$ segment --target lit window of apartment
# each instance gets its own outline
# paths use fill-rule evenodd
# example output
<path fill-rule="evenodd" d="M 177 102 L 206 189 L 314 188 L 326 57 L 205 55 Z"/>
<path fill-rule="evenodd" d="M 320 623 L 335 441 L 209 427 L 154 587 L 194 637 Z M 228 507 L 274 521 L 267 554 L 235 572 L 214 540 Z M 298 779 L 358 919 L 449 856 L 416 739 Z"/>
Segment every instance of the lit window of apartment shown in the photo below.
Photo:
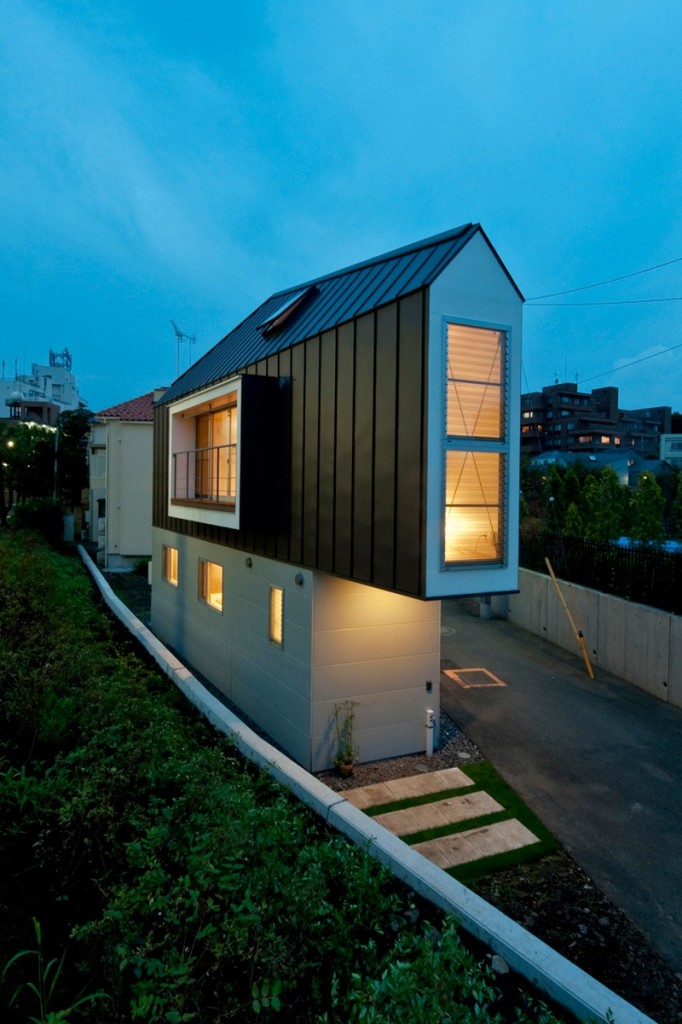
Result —
<path fill-rule="evenodd" d="M 283 646 L 283 609 L 284 593 L 282 587 L 270 586 L 269 632 L 270 641 L 278 646 Z"/>
<path fill-rule="evenodd" d="M 177 588 L 179 579 L 179 552 L 177 548 L 164 545 L 162 548 L 162 578 Z"/>
<path fill-rule="evenodd" d="M 215 610 L 222 613 L 223 607 L 223 566 L 200 558 L 199 563 L 199 597 Z"/>
<path fill-rule="evenodd" d="M 498 562 L 503 561 L 506 511 L 504 499 L 506 480 L 507 433 L 506 426 L 507 388 L 507 334 L 502 330 L 451 322 L 447 324 L 447 376 L 445 456 L 444 561 L 446 565 L 477 562 Z"/>
<path fill-rule="evenodd" d="M 606 435 L 601 435 L 600 440 L 601 443 L 606 445 L 610 444 L 611 440 L 610 436 Z"/>

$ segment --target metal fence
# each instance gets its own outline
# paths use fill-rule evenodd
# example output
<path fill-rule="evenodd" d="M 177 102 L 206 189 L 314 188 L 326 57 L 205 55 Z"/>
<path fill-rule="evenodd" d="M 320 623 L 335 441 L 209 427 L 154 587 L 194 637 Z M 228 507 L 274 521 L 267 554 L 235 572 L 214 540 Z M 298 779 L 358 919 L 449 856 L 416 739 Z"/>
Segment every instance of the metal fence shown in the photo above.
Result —
<path fill-rule="evenodd" d="M 642 546 L 626 548 L 610 543 L 588 541 L 549 535 L 536 536 L 522 534 L 520 540 L 520 563 L 522 567 L 547 574 L 545 558 L 549 558 L 555 573 L 561 579 L 623 598 L 635 602 L 649 605 L 678 615 L 682 614 L 682 554 L 670 553 L 653 546 Z"/>

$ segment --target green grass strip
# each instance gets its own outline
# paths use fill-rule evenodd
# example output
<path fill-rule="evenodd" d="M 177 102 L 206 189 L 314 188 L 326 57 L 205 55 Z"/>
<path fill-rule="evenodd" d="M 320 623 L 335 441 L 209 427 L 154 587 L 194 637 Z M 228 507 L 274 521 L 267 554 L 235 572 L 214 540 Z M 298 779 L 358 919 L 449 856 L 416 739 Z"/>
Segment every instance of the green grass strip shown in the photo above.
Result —
<path fill-rule="evenodd" d="M 505 810 L 494 812 L 489 814 L 423 830 L 419 832 L 401 835 L 404 842 L 411 845 L 465 832 L 474 828 L 480 828 L 510 819 L 511 815 Z"/>
<path fill-rule="evenodd" d="M 507 868 L 512 868 L 541 859 L 553 851 L 543 843 L 539 842 L 514 850 L 510 850 L 446 869 L 447 873 L 462 883 L 467 885 L 485 876 Z"/>
<path fill-rule="evenodd" d="M 414 807 L 436 802 L 440 800 L 470 793 L 481 787 L 472 782 L 469 786 L 460 787 L 437 791 L 437 792 L 403 799 L 379 805 L 376 805 L 363 809 L 365 814 L 372 817 L 385 813 Z"/>

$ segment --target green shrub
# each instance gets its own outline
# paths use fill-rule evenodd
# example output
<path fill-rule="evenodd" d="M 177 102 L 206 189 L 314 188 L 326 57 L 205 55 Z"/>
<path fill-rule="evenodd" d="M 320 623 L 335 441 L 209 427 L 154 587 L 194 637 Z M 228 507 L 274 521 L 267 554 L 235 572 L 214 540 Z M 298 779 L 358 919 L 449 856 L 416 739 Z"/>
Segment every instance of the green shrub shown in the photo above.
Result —
<path fill-rule="evenodd" d="M 33 536 L 0 536 L 0 855 L 0 876 L 27 879 L 31 903 L 26 905 L 27 888 L 17 887 L 16 897 L 28 920 L 13 950 L 25 951 L 32 908 L 54 945 L 57 962 L 71 935 L 69 985 L 62 1005 L 73 1006 L 81 989 L 109 993 L 108 1018 L 157 1022 L 252 1020 L 388 1020 L 391 1002 L 398 1008 L 391 1021 L 449 1020 L 445 1006 L 448 991 L 482 1024 L 495 1019 L 489 978 L 456 941 L 454 926 L 443 927 L 438 944 L 405 922 L 411 896 L 374 860 L 336 835 L 269 778 L 240 757 L 229 742 L 208 726 L 181 698 L 170 682 L 135 655 L 93 597 L 89 581 L 79 562 L 51 551 Z M 32 960 L 27 955 L 14 959 L 0 1001 L 32 979 L 14 975 Z M 102 1007 L 80 1005 L 86 1019 L 97 1020 Z"/>
<path fill-rule="evenodd" d="M 63 542 L 63 510 L 61 504 L 50 498 L 44 497 L 29 499 L 14 505 L 8 517 L 8 525 L 14 530 L 35 532 L 45 538 L 52 547 L 59 548 Z"/>

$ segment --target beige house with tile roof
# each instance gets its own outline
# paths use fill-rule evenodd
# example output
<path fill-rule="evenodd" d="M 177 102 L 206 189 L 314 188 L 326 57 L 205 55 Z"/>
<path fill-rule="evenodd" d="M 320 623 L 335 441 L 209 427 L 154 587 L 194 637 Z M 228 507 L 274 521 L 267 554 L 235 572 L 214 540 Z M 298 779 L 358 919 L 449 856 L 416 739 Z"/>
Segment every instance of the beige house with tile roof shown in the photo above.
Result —
<path fill-rule="evenodd" d="M 153 405 L 164 393 L 166 389 L 158 389 L 101 411 L 93 417 L 89 449 L 90 540 L 97 546 L 97 562 L 104 568 L 126 568 L 140 558 L 151 557 L 152 537 Z"/>

